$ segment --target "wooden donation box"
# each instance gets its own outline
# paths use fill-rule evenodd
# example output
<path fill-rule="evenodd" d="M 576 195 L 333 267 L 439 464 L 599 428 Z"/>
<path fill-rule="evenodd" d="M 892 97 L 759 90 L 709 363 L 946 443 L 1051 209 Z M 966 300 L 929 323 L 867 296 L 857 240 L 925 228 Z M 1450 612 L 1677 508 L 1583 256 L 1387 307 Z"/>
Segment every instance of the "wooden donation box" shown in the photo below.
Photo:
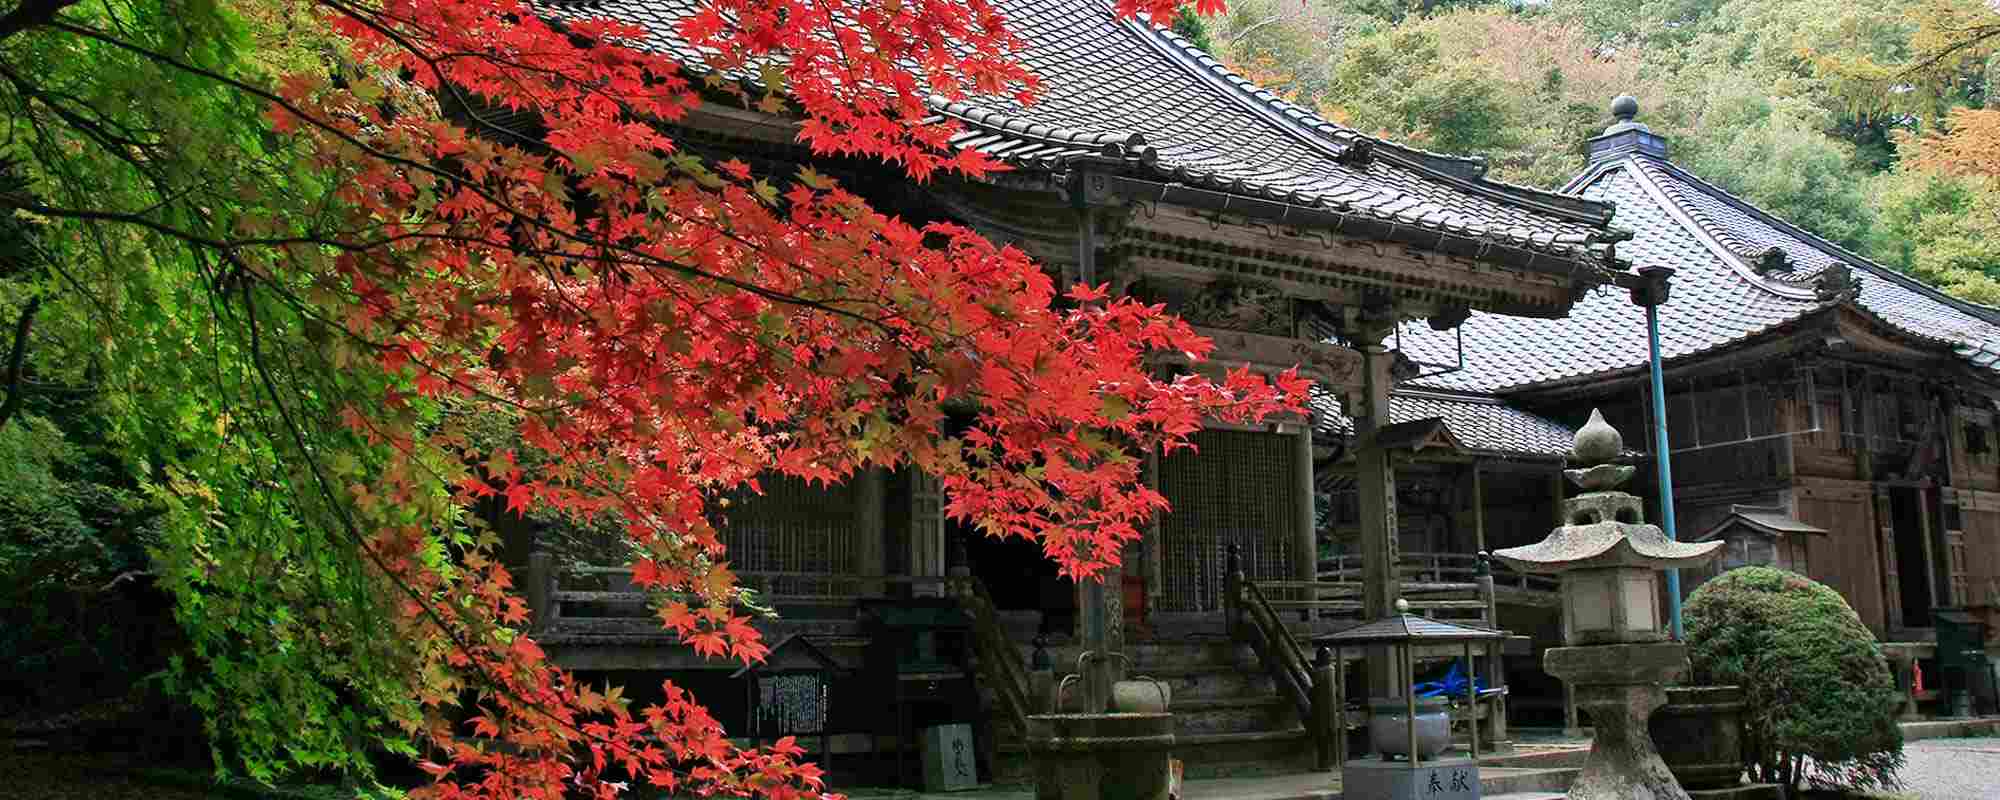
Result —
<path fill-rule="evenodd" d="M 870 638 L 864 664 L 869 696 L 887 702 L 888 720 L 880 720 L 873 730 L 892 729 L 897 741 L 897 781 L 902 782 L 907 774 L 907 756 L 915 746 L 917 730 L 928 727 L 972 722 L 976 707 L 975 689 L 965 667 L 967 661 L 964 651 L 973 620 L 950 598 L 914 598 L 864 602 L 859 609 Z"/>
<path fill-rule="evenodd" d="M 763 662 L 740 669 L 731 675 L 745 683 L 747 718 L 744 729 L 753 744 L 787 737 L 819 737 L 821 764 L 831 761 L 830 686 L 843 671 L 836 662 L 802 635 L 793 635 L 781 641 L 772 648 Z"/>

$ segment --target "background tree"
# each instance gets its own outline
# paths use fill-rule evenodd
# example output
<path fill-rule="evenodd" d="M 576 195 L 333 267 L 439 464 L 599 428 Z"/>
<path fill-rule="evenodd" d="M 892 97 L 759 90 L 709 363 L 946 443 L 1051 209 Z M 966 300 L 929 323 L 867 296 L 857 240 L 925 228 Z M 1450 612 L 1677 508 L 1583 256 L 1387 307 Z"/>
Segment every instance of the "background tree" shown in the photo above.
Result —
<path fill-rule="evenodd" d="M 1341 122 L 1438 150 L 1488 157 L 1497 178 L 1557 189 L 1583 168 L 1582 141 L 1607 126 L 1610 97 L 1637 95 L 1646 124 L 1671 139 L 1675 159 L 1726 189 L 1797 224 L 1968 299 L 1990 303 L 2000 259 L 1988 215 L 1992 154 L 1998 151 L 1985 100 L 2000 15 L 1979 0 L 1910 0 L 1870 5 L 1821 0 L 1675 0 L 1671 2 L 1561 0 L 1545 3 L 1452 3 L 1410 11 L 1404 3 L 1246 1 L 1234 6 L 1215 36 L 1218 55 L 1251 77 Z M 1948 196 L 1964 200 L 1944 207 L 1924 204 Z"/>

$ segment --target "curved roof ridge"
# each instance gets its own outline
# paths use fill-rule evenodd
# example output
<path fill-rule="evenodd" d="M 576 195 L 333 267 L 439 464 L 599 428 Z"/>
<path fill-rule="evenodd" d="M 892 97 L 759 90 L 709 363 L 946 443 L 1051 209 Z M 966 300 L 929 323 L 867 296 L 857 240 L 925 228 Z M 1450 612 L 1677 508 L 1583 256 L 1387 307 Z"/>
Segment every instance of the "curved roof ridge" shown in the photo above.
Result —
<path fill-rule="evenodd" d="M 1759 221 L 1795 238 L 1852 267 L 1865 270 L 1878 277 L 1884 278 L 1990 324 L 2000 324 L 2000 309 L 1968 302 L 1951 296 L 1918 280 L 1852 251 L 1770 213 L 1750 202 L 1668 160 L 1658 160 L 1658 166 L 1699 189 Z M 1690 216 L 1697 216 L 1709 229 L 1722 227 L 1697 209 L 1688 209 Z"/>
<path fill-rule="evenodd" d="M 1809 286 L 1779 281 L 1760 273 L 1746 261 L 1742 254 L 1746 249 L 1738 238 L 1732 235 L 1725 238 L 1714 222 L 1701 215 L 1678 195 L 1677 190 L 1656 179 L 1649 169 L 1670 166 L 1670 162 L 1626 156 L 1614 163 L 1635 167 L 1631 171 L 1647 194 L 1660 204 L 1669 218 L 1700 240 L 1736 274 L 1751 285 L 1783 299 L 1798 301 L 1816 301 L 1815 291 Z"/>
<path fill-rule="evenodd" d="M 1566 194 L 1487 179 L 1484 158 L 1441 154 L 1365 134 L 1326 119 L 1284 99 L 1244 77 L 1170 29 L 1153 22 L 1114 16 L 1118 23 L 1139 35 L 1140 39 L 1206 81 L 1223 89 L 1223 95 L 1254 111 L 1300 139 L 1313 144 L 1331 158 L 1339 159 L 1358 140 L 1376 146 L 1378 155 L 1391 157 L 1399 164 L 1498 200 L 1535 207 L 1592 223 L 1607 224 L 1616 210 L 1612 206 Z M 1327 144 L 1340 146 L 1338 150 L 1326 149 Z M 1097 5 L 1108 8 L 1108 2 L 1102 0 Z"/>
<path fill-rule="evenodd" d="M 1135 157 L 1147 160 L 1156 153 L 1142 133 L 1127 131 L 1084 131 L 1038 123 L 961 100 L 948 100 L 938 95 L 931 95 L 926 102 L 937 113 L 954 119 L 972 128 L 1006 133 L 1016 137 L 1054 145 L 1098 147 L 1101 155 L 1117 158 Z"/>

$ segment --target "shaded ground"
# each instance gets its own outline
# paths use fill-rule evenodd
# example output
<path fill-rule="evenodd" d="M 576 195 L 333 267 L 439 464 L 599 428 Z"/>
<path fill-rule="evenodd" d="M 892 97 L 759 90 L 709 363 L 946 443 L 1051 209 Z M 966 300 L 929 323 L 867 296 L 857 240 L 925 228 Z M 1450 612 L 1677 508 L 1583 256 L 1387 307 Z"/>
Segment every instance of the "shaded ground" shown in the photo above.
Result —
<path fill-rule="evenodd" d="M 96 800 L 195 800 L 212 796 L 208 792 L 170 787 L 108 772 L 102 756 L 80 756 L 68 757 L 43 754 L 0 753 L 0 797 L 9 800 L 36 798 L 88 798 Z"/>
<path fill-rule="evenodd" d="M 183 768 L 164 768 L 116 755 L 37 752 L 11 752 L 0 749 L 0 800 L 67 800 L 74 797 L 89 800 L 207 800 L 211 798 L 237 798 L 241 800 L 354 800 L 356 792 L 335 786 L 290 787 L 274 791 L 246 781 L 217 786 L 205 772 Z"/>

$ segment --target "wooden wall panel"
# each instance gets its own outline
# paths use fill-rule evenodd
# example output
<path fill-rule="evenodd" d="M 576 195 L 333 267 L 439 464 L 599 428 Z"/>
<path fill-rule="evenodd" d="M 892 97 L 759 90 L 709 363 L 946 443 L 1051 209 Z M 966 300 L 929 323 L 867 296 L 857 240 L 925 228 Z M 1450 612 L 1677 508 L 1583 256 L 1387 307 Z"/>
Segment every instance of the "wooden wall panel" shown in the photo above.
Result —
<path fill-rule="evenodd" d="M 1962 535 L 1964 561 L 1962 567 L 1966 578 L 1967 592 L 1961 601 L 1969 605 L 2000 605 L 2000 509 L 1976 510 L 1960 507 L 1964 527 Z M 1989 496 L 1993 493 L 1980 493 Z"/>
<path fill-rule="evenodd" d="M 1808 547 L 1809 576 L 1839 591 L 1871 630 L 1880 636 L 1885 634 L 1887 621 L 1882 588 L 1881 560 L 1873 518 L 1872 497 L 1863 488 L 1810 486 L 1798 488 L 1797 515 L 1802 521 L 1830 531 L 1825 537 L 1813 537 Z"/>

